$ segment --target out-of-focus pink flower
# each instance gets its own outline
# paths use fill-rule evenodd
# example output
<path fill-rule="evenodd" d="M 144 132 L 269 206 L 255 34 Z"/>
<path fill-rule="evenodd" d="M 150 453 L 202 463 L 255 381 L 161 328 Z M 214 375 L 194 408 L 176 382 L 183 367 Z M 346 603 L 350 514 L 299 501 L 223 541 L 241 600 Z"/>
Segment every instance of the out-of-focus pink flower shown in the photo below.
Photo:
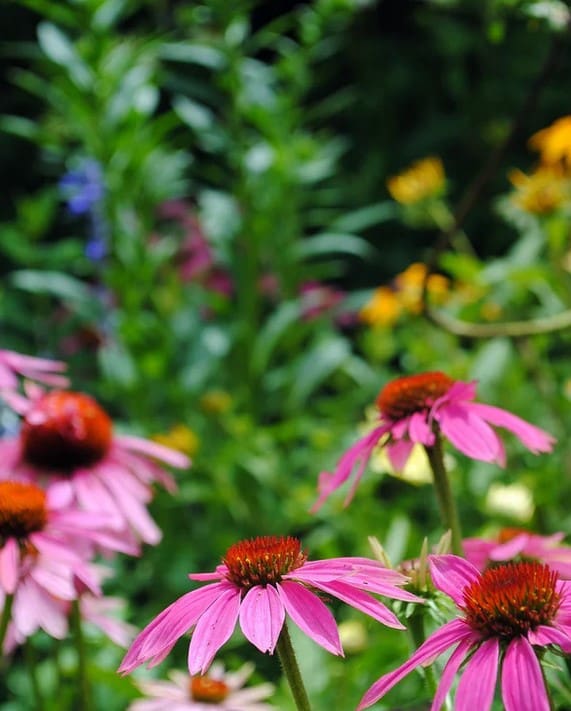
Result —
<path fill-rule="evenodd" d="M 474 401 L 476 394 L 476 382 L 455 381 L 441 372 L 427 372 L 416 375 L 401 377 L 391 381 L 380 391 L 376 403 L 379 410 L 378 425 L 349 449 L 341 458 L 334 473 L 322 472 L 319 477 L 319 497 L 312 510 L 317 510 L 332 493 L 350 478 L 356 465 L 357 471 L 345 504 L 350 502 L 373 451 L 381 441 L 386 440 L 387 454 L 396 472 L 404 467 L 416 442 L 429 447 L 435 443 L 435 428 L 462 453 L 476 460 L 496 463 L 505 467 L 506 458 L 504 445 L 493 427 L 501 427 L 511 432 L 534 454 L 551 451 L 555 440 L 549 433 L 500 408 Z"/>
<path fill-rule="evenodd" d="M 169 672 L 170 681 L 138 681 L 137 685 L 148 698 L 136 700 L 128 707 L 128 711 L 210 711 L 217 708 L 228 711 L 270 711 L 276 708 L 264 702 L 274 691 L 273 684 L 265 683 L 243 689 L 245 683 L 254 670 L 254 665 L 247 663 L 235 672 L 226 672 L 221 663 L 214 663 L 210 669 L 208 675 L 190 677 L 186 672 L 174 671 Z"/>
<path fill-rule="evenodd" d="M 557 573 L 545 565 L 533 562 L 510 563 L 487 570 L 482 574 L 466 560 L 453 555 L 429 556 L 432 580 L 435 586 L 453 599 L 461 616 L 445 624 L 428 638 L 403 665 L 378 679 L 363 696 L 357 711 L 370 707 L 383 697 L 393 686 L 417 667 L 428 665 L 450 648 L 454 648 L 445 666 L 430 711 L 438 711 L 442 706 L 460 667 L 465 663 L 456 692 L 455 708 L 488 711 L 492 706 L 497 679 L 500 674 L 502 698 L 506 711 L 549 711 L 550 706 L 540 663 L 533 647 L 559 646 L 567 655 L 571 652 L 571 582 L 558 580 Z"/>
<path fill-rule="evenodd" d="M 301 285 L 299 292 L 300 298 L 301 318 L 307 321 L 314 320 L 322 315 L 330 312 L 338 306 L 343 300 L 345 296 L 344 292 L 331 286 L 315 281 L 308 281 Z"/>
<path fill-rule="evenodd" d="M 20 402 L 20 411 L 24 418 L 19 436 L 0 441 L 0 478 L 47 482 L 85 512 L 103 513 L 109 518 L 109 527 L 116 532 L 122 532 L 131 546 L 136 538 L 150 544 L 157 544 L 162 535 L 146 508 L 153 495 L 152 484 L 156 481 L 172 492 L 177 488 L 172 476 L 162 468 L 161 463 L 182 469 L 190 466 L 190 460 L 183 454 L 154 442 L 133 436 L 116 434 L 109 416 L 93 398 L 79 392 L 55 390 L 39 395 L 32 400 Z"/>
<path fill-rule="evenodd" d="M 80 511 L 69 507 L 69 502 L 61 491 L 49 486 L 46 492 L 34 484 L 3 480 L 0 484 L 0 609 L 5 603 L 6 595 L 14 595 L 11 622 L 11 637 L 14 643 L 20 643 L 40 627 L 55 638 L 63 638 L 67 630 L 67 615 L 64 602 L 77 599 L 81 589 L 100 594 L 100 577 L 96 568 L 89 563 L 95 546 L 103 544 L 106 548 L 134 553 L 121 538 L 108 530 L 109 517 L 102 513 Z"/>
<path fill-rule="evenodd" d="M 34 357 L 7 350 L 0 350 L 0 391 L 5 390 L 12 391 L 18 389 L 18 376 L 54 387 L 66 387 L 69 381 L 62 373 L 67 368 L 64 362 Z"/>
<path fill-rule="evenodd" d="M 82 619 L 98 628 L 112 641 L 119 646 L 125 648 L 131 643 L 136 633 L 136 628 L 116 616 L 121 613 L 125 606 L 125 601 L 121 598 L 106 596 L 102 597 L 96 596 L 88 592 L 81 595 L 79 601 L 80 613 Z"/>
<path fill-rule="evenodd" d="M 484 570 L 489 566 L 516 559 L 534 560 L 547 565 L 558 573 L 562 579 L 571 579 L 571 548 L 557 545 L 564 539 L 565 534 L 561 532 L 546 536 L 539 535 L 522 529 L 514 528 L 503 528 L 495 539 L 470 538 L 464 539 L 463 544 L 465 557 L 476 567 L 480 570 Z"/>
<path fill-rule="evenodd" d="M 318 644 L 333 654 L 343 655 L 335 619 L 315 591 L 337 598 L 390 627 L 401 629 L 405 628 L 388 608 L 368 593 L 375 593 L 395 599 L 417 602 L 422 601 L 400 587 L 409 580 L 402 574 L 384 567 L 379 562 L 363 558 L 339 558 L 309 562 L 297 539 L 289 537 L 262 537 L 236 543 L 228 549 L 222 563 L 214 572 L 188 575 L 194 580 L 215 582 L 183 595 L 155 618 L 137 637 L 121 664 L 120 671 L 127 674 L 145 662 L 152 666 L 163 660 L 181 636 L 194 627 L 188 655 L 189 674 L 204 674 L 217 652 L 229 638 L 238 622 L 246 638 L 262 652 L 273 654 L 287 614 L 301 630 Z"/>

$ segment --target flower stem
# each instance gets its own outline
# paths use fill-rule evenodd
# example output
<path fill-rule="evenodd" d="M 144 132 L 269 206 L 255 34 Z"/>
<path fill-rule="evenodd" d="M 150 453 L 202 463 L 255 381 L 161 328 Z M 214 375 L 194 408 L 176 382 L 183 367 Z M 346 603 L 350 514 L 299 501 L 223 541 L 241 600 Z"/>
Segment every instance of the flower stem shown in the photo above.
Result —
<path fill-rule="evenodd" d="M 82 629 L 79 600 L 74 600 L 71 607 L 70 622 L 76 647 L 78 662 L 78 668 L 77 672 L 78 676 L 79 696 L 79 700 L 78 711 L 89 711 L 91 707 L 90 698 L 90 692 L 87 668 L 87 659 L 85 646 L 85 642 Z"/>
<path fill-rule="evenodd" d="M 35 711 L 44 711 L 44 703 L 37 675 L 37 660 L 35 651 L 29 639 L 27 639 L 24 648 L 24 654 L 34 701 L 34 707 Z"/>
<path fill-rule="evenodd" d="M 408 620 L 408 630 L 414 646 L 414 651 L 416 651 L 426 639 L 424 621 L 424 610 L 414 612 Z M 436 694 L 437 684 L 432 666 L 423 667 L 427 690 L 432 698 Z"/>
<path fill-rule="evenodd" d="M 0 620 L 0 656 L 2 656 L 2 652 L 5 638 L 11 616 L 12 607 L 14 598 L 14 594 L 6 594 L 4 604 L 4 606 Z"/>
<path fill-rule="evenodd" d="M 309 700 L 303 682 L 287 626 L 285 621 L 278 640 L 276 648 L 282 668 L 285 674 L 294 698 L 297 711 L 311 711 Z"/>
<path fill-rule="evenodd" d="M 425 445 L 425 448 L 433 475 L 433 479 L 436 496 L 442 520 L 444 527 L 451 530 L 452 552 L 457 555 L 463 556 L 462 537 L 458 514 L 452 493 L 449 480 L 444 463 L 442 441 L 439 432 L 435 432 L 435 440 L 433 445 L 429 446 Z"/>

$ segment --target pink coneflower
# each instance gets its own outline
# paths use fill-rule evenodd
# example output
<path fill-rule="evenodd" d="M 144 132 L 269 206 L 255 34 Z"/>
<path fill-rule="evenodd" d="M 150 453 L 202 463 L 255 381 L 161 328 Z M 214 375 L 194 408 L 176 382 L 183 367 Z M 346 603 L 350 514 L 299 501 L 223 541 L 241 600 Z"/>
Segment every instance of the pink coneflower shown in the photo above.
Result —
<path fill-rule="evenodd" d="M 564 539 L 565 534 L 561 532 L 546 536 L 538 535 L 520 528 L 503 528 L 495 539 L 468 538 L 463 541 L 465 557 L 476 567 L 481 570 L 493 565 L 515 559 L 533 560 L 549 565 L 562 579 L 571 579 L 571 548 L 557 545 Z"/>
<path fill-rule="evenodd" d="M 56 387 L 65 387 L 69 380 L 61 374 L 66 368 L 66 363 L 30 356 L 7 350 L 0 349 L 0 390 L 16 390 L 18 386 L 18 376 Z"/>
<path fill-rule="evenodd" d="M 226 672 L 222 664 L 214 662 L 207 675 L 190 677 L 187 672 L 171 671 L 169 675 L 171 681 L 138 681 L 137 685 L 148 698 L 136 700 L 128 707 L 128 711 L 211 711 L 216 708 L 228 711 L 272 711 L 275 707 L 263 702 L 275 691 L 273 685 L 268 683 L 261 684 L 243 689 L 245 683 L 254 671 L 254 665 L 247 663 L 235 672 Z"/>
<path fill-rule="evenodd" d="M 534 562 L 516 562 L 489 569 L 482 574 L 470 563 L 455 555 L 429 556 L 432 579 L 435 586 L 453 599 L 462 616 L 447 623 L 428 638 L 402 666 L 380 678 L 363 696 L 357 711 L 370 707 L 386 694 L 393 686 L 418 666 L 429 664 L 451 647 L 455 647 L 442 673 L 431 711 L 440 709 L 461 665 L 466 662 L 456 693 L 456 708 L 490 711 L 499 672 L 501 677 L 501 692 L 506 711 L 549 711 L 550 707 L 541 667 L 533 647 L 559 646 L 565 653 L 571 653 L 571 583 L 559 580 L 557 574 L 547 566 Z"/>
<path fill-rule="evenodd" d="M 173 603 L 149 624 L 138 636 L 122 662 L 120 672 L 128 673 L 148 660 L 151 666 L 162 661 L 185 632 L 194 627 L 188 657 L 190 675 L 202 674 L 207 670 L 217 651 L 230 637 L 238 621 L 245 637 L 262 652 L 273 654 L 287 614 L 300 629 L 318 644 L 333 654 L 343 655 L 335 620 L 315 590 L 337 598 L 362 611 L 385 625 L 399 629 L 405 628 L 387 607 L 368 593 L 376 593 L 395 599 L 419 602 L 419 598 L 399 588 L 409 579 L 395 571 L 384 568 L 379 562 L 363 558 L 341 558 L 308 562 L 299 540 L 291 537 L 261 537 L 236 543 L 230 547 L 215 572 L 189 575 L 190 579 L 216 582 L 186 594 Z"/>
<path fill-rule="evenodd" d="M 63 639 L 67 630 L 67 615 L 64 601 L 78 599 L 80 588 L 99 595 L 99 576 L 96 569 L 88 564 L 94 546 L 103 542 L 108 549 L 115 545 L 120 551 L 125 544 L 104 530 L 109 519 L 103 514 L 79 511 L 68 508 L 56 489 L 41 490 L 37 485 L 4 480 L 0 485 L 0 608 L 4 606 L 8 596 L 13 596 L 11 637 L 18 643 L 41 627 L 52 636 Z"/>
<path fill-rule="evenodd" d="M 41 395 L 26 405 L 20 436 L 0 442 L 0 477 L 30 481 L 49 482 L 64 492 L 83 510 L 90 512 L 103 512 L 109 517 L 112 528 L 151 544 L 156 544 L 162 535 L 147 511 L 146 505 L 153 496 L 151 484 L 157 481 L 171 491 L 177 489 L 174 481 L 157 462 L 180 468 L 188 467 L 191 461 L 183 454 L 161 445 L 138 437 L 116 434 L 109 416 L 93 398 L 79 392 L 55 390 Z"/>
<path fill-rule="evenodd" d="M 476 382 L 455 381 L 441 372 L 427 372 L 417 375 L 401 377 L 389 382 L 379 393 L 376 403 L 379 410 L 379 424 L 349 449 L 341 458 L 334 473 L 321 472 L 318 483 L 319 497 L 313 508 L 317 510 L 332 492 L 350 478 L 354 468 L 358 465 L 354 480 L 345 503 L 349 503 L 375 447 L 381 442 L 386 441 L 387 454 L 395 470 L 401 470 L 407 461 L 416 442 L 429 447 L 435 444 L 435 430 L 441 432 L 460 452 L 473 459 L 505 465 L 505 452 L 503 444 L 493 427 L 501 427 L 511 432 L 533 453 L 547 452 L 551 450 L 555 440 L 551 435 L 503 409 L 473 401 L 476 395 Z"/>

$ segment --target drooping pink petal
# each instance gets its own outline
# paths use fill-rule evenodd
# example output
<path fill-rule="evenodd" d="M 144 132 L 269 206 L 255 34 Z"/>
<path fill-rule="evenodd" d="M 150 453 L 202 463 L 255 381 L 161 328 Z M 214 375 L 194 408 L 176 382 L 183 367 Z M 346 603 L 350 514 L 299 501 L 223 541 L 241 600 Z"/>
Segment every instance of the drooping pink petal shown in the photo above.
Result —
<path fill-rule="evenodd" d="M 403 470 L 409 458 L 414 446 L 414 442 L 402 439 L 387 444 L 386 449 L 386 453 L 392 466 L 397 473 Z"/>
<path fill-rule="evenodd" d="M 434 586 L 452 598 L 458 606 L 462 606 L 464 600 L 463 593 L 465 587 L 480 577 L 479 571 L 470 563 L 464 559 L 455 555 L 448 554 L 444 555 L 428 555 L 431 576 Z"/>
<path fill-rule="evenodd" d="M 15 592 L 17 586 L 19 574 L 20 555 L 18 543 L 15 538 L 9 538 L 1 549 L 0 547 L 0 587 L 5 593 L 12 594 Z"/>
<path fill-rule="evenodd" d="M 528 633 L 528 639 L 531 644 L 538 646 L 546 646 L 550 644 L 558 645 L 567 654 L 571 654 L 571 639 L 568 634 L 554 627 L 544 625 L 540 625 L 534 630 L 530 630 Z"/>
<path fill-rule="evenodd" d="M 325 583 L 319 584 L 318 588 L 372 617 L 386 626 L 396 629 L 405 629 L 405 627 L 398 619 L 394 613 L 387 608 L 384 604 L 362 591 L 354 588 L 350 585 L 341 581 Z"/>
<path fill-rule="evenodd" d="M 276 588 L 271 585 L 257 586 L 250 589 L 242 601 L 239 616 L 240 626 L 246 638 L 263 653 L 268 652 L 272 655 L 276 645 L 285 620 L 285 609 Z"/>
<path fill-rule="evenodd" d="M 188 654 L 188 667 L 191 675 L 205 673 L 217 652 L 231 636 L 237 622 L 239 613 L 241 592 L 237 587 L 231 586 L 221 593 L 217 598 L 199 618 L 191 638 Z"/>
<path fill-rule="evenodd" d="M 115 441 L 130 450 L 141 453 L 154 458 L 176 468 L 184 469 L 190 467 L 191 461 L 187 456 L 180 452 L 155 442 L 134 436 L 122 435 L 115 435 Z"/>
<path fill-rule="evenodd" d="M 550 711 L 550 705 L 545 686 L 540 664 L 532 647 L 525 637 L 516 637 L 510 643 L 505 653 L 502 670 L 502 697 L 506 711 Z"/>
<path fill-rule="evenodd" d="M 125 656 L 119 668 L 120 673 L 128 673 L 145 662 L 154 658 L 166 649 L 170 649 L 179 638 L 192 627 L 203 613 L 228 587 L 226 583 L 215 583 L 184 594 L 164 610 L 145 627 L 136 638 Z"/>
<path fill-rule="evenodd" d="M 285 581 L 276 585 L 279 595 L 287 613 L 301 630 L 322 647 L 334 654 L 344 656 L 335 620 L 331 612 L 317 596 L 298 583 L 289 581 Z"/>
<path fill-rule="evenodd" d="M 555 444 L 556 440 L 551 434 L 531 424 L 507 411 L 493 406 L 481 403 L 470 403 L 470 409 L 477 415 L 492 425 L 501 427 L 513 433 L 531 452 L 535 453 L 550 452 Z"/>
<path fill-rule="evenodd" d="M 524 550 L 529 539 L 528 535 L 524 533 L 516 536 L 510 540 L 504 543 L 496 545 L 490 552 L 489 556 L 491 560 L 496 561 L 508 560 L 516 557 Z"/>
<path fill-rule="evenodd" d="M 484 641 L 469 660 L 458 685 L 455 704 L 455 711 L 489 711 L 492 705 L 498 672 L 499 656 L 499 641 L 495 638 Z"/>
<path fill-rule="evenodd" d="M 346 451 L 339 461 L 334 473 L 327 476 L 323 476 L 326 472 L 321 475 L 318 482 L 319 496 L 312 508 L 311 512 L 317 511 L 332 492 L 344 484 L 351 476 L 354 469 L 358 465 L 350 492 L 344 503 L 345 507 L 349 503 L 356 487 L 360 480 L 373 450 L 382 436 L 389 431 L 390 425 L 383 424 L 377 427 L 358 441 Z"/>
<path fill-rule="evenodd" d="M 416 412 L 411 416 L 408 431 L 410 440 L 414 443 L 418 443 L 429 446 L 434 445 L 435 436 L 424 412 Z"/>
<path fill-rule="evenodd" d="M 474 643 L 474 639 L 467 638 L 458 645 L 450 657 L 442 673 L 431 707 L 431 711 L 439 711 L 444 702 L 449 691 L 455 676 L 460 666 L 464 660 L 469 650 Z"/>
<path fill-rule="evenodd" d="M 500 462 L 502 449 L 500 441 L 494 430 L 482 419 L 471 411 L 472 403 L 466 406 L 454 403 L 441 408 L 435 416 L 445 437 L 461 452 L 467 456 L 478 460 L 490 462 Z"/>
<path fill-rule="evenodd" d="M 457 619 L 449 622 L 444 625 L 427 639 L 405 663 L 395 670 L 383 676 L 375 682 L 363 696 L 356 711 L 370 707 L 382 697 L 403 678 L 420 665 L 425 665 L 430 663 L 446 650 L 458 642 L 462 642 L 465 638 L 470 637 L 473 633 L 470 627 L 463 620 Z"/>

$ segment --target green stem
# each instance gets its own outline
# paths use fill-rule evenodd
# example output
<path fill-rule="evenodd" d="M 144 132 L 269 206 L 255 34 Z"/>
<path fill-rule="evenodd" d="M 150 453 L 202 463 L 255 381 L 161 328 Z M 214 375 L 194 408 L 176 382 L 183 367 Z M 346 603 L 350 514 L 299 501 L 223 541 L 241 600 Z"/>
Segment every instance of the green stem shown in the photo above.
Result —
<path fill-rule="evenodd" d="M 424 620 L 424 611 L 421 610 L 414 613 L 408 620 L 408 629 L 415 651 L 419 648 L 426 639 Z M 427 689 L 432 698 L 436 694 L 437 684 L 433 667 L 429 666 L 423 668 Z"/>
<path fill-rule="evenodd" d="M 454 499 L 452 493 L 448 476 L 444 464 L 442 441 L 439 432 L 435 432 L 435 440 L 433 446 L 425 446 L 425 448 L 433 475 L 433 479 L 436 496 L 443 524 L 446 529 L 450 529 L 452 541 L 452 552 L 459 556 L 463 556 L 462 537 L 459 518 Z"/>
<path fill-rule="evenodd" d="M 280 634 L 276 648 L 281 665 L 286 677 L 293 695 L 297 711 L 311 711 L 309 700 L 303 682 L 289 633 L 285 621 L 282 630 Z"/>
<path fill-rule="evenodd" d="M 37 675 L 37 660 L 34 648 L 29 640 L 27 640 L 24 646 L 24 654 L 30 682 L 32 693 L 34 700 L 34 707 L 35 711 L 44 711 L 44 703 Z"/>
<path fill-rule="evenodd" d="M 2 654 L 3 647 L 6 634 L 11 617 L 12 605 L 13 605 L 14 595 L 12 594 L 6 594 L 5 599 L 4 606 L 0 620 L 0 657 Z"/>
<path fill-rule="evenodd" d="M 89 711 L 91 707 L 90 698 L 90 690 L 87 669 L 87 658 L 84 638 L 82 628 L 79 600 L 74 600 L 71 607 L 70 622 L 76 647 L 78 662 L 78 690 L 79 700 L 78 711 Z"/>

